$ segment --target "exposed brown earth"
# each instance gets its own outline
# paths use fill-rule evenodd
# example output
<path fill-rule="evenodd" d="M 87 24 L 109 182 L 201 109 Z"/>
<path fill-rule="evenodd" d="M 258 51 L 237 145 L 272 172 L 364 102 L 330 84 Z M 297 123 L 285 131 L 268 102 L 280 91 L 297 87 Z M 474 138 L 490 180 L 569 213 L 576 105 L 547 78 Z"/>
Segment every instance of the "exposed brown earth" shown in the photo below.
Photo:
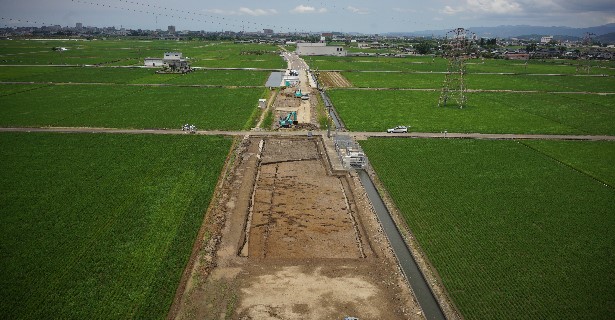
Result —
<path fill-rule="evenodd" d="M 325 86 L 330 88 L 341 87 L 352 87 L 352 85 L 343 75 L 338 72 L 323 72 L 321 73 L 322 77 L 322 80 Z"/>
<path fill-rule="evenodd" d="M 332 172 L 321 138 L 293 137 L 246 137 L 237 150 L 234 164 L 225 175 L 224 181 L 207 217 L 207 229 L 194 256 L 194 262 L 184 290 L 178 293 L 178 298 L 169 317 L 179 319 L 340 319 L 348 315 L 365 319 L 419 319 L 423 316 L 405 279 L 402 275 L 356 175 L 345 172 Z"/>

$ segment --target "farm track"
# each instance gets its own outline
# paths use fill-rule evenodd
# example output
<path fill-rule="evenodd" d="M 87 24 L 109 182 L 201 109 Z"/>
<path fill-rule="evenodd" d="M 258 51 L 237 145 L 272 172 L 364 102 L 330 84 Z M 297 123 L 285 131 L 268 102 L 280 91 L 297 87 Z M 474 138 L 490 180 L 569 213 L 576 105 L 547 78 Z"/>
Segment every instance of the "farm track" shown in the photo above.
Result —
<path fill-rule="evenodd" d="M 206 88 L 262 88 L 262 86 L 236 86 L 214 85 L 179 84 L 170 84 L 166 83 L 148 84 L 122 83 L 109 83 L 87 82 L 33 82 L 29 81 L 25 82 L 13 81 L 0 81 L 0 84 L 45 85 L 86 85 L 109 86 L 116 86 L 120 85 L 140 87 L 183 87 Z M 331 88 L 343 88 L 347 90 L 376 91 L 417 91 L 434 92 L 439 91 L 442 89 L 428 88 L 377 88 L 351 87 L 351 85 L 345 78 L 341 79 L 336 78 L 332 80 L 326 85 Z M 483 89 L 468 89 L 467 92 L 478 93 L 538 93 L 561 94 L 596 95 L 615 95 L 615 92 L 592 92 L 580 91 L 576 92 L 572 91 L 551 91 L 529 90 L 515 90 L 501 89 L 497 90 Z M 348 82 L 346 85 L 344 82 Z"/>
<path fill-rule="evenodd" d="M 371 137 L 406 138 L 441 138 L 464 139 L 507 140 L 556 140 L 615 141 L 615 136 L 603 135 L 561 135 L 539 134 L 522 134 L 456 133 L 451 132 L 443 133 L 413 132 L 400 134 L 380 132 L 346 132 L 344 133 L 358 140 L 364 140 Z M 127 129 L 105 128 L 70 127 L 6 127 L 0 128 L 0 132 L 48 132 L 71 133 L 99 133 L 122 134 L 159 134 L 176 135 L 187 134 L 185 131 L 169 129 Z M 209 130 L 205 131 L 199 131 L 194 134 L 199 135 L 247 136 L 307 136 L 310 132 L 314 135 L 326 136 L 326 131 L 310 131 L 304 130 L 292 131 L 234 131 Z"/>
<path fill-rule="evenodd" d="M 563 94 L 593 95 L 615 95 L 615 92 L 598 92 L 576 91 L 552 91 L 530 90 L 519 90 L 497 89 L 468 89 L 467 92 L 476 93 L 528 93 Z M 415 91 L 434 92 L 438 92 L 442 89 L 428 88 L 376 88 L 354 87 L 346 87 L 343 89 L 350 90 L 373 91 Z"/>
<path fill-rule="evenodd" d="M 612 75 L 602 74 L 577 74 L 555 73 L 528 73 L 506 72 L 466 72 L 465 75 L 515 75 L 538 76 L 559 77 L 563 76 L 568 77 L 609 77 Z M 354 73 L 392 73 L 415 74 L 445 74 L 449 71 L 413 71 L 391 70 L 350 70 L 332 69 L 330 70 L 320 70 L 321 72 L 326 73 L 339 73 L 343 72 Z"/>
<path fill-rule="evenodd" d="M 83 65 L 77 64 L 53 65 L 1 65 L 0 63 L 0 67 L 56 67 L 60 68 L 65 67 L 73 67 L 96 68 L 109 68 L 122 69 L 126 68 L 143 69 L 155 69 L 155 68 L 143 66 L 110 66 L 87 64 Z M 238 70 L 261 71 L 285 71 L 285 69 L 265 68 L 232 68 L 210 67 L 192 67 L 192 69 L 197 70 Z"/>

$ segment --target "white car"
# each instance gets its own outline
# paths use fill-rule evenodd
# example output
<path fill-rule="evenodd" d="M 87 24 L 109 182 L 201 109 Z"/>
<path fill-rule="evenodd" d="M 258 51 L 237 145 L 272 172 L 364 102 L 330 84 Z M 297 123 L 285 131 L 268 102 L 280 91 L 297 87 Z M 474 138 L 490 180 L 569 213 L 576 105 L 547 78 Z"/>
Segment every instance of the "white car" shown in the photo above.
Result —
<path fill-rule="evenodd" d="M 306 93 L 302 95 L 301 98 L 303 100 L 309 100 L 309 95 Z"/>
<path fill-rule="evenodd" d="M 391 129 L 387 129 L 387 133 L 406 133 L 408 132 L 408 128 L 405 126 L 396 126 L 396 127 Z"/>

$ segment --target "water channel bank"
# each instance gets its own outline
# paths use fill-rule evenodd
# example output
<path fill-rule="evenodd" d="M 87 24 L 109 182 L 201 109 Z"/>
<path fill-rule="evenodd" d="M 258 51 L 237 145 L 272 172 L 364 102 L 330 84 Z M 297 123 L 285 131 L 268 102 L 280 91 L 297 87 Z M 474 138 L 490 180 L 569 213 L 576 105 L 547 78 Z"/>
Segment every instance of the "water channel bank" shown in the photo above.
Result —
<path fill-rule="evenodd" d="M 361 181 L 379 219 L 384 231 L 388 238 L 401 267 L 407 278 L 422 309 L 426 319 L 434 319 L 438 320 L 446 318 L 426 280 L 419 268 L 412 254 L 403 239 L 388 210 L 379 194 L 368 173 L 363 170 L 358 170 L 357 172 Z"/>

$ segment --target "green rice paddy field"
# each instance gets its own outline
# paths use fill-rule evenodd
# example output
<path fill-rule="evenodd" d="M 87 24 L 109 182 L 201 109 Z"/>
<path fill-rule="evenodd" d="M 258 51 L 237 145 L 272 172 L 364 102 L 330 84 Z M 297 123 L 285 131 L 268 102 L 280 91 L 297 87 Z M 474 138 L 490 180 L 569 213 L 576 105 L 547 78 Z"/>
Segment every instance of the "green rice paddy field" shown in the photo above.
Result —
<path fill-rule="evenodd" d="M 383 131 L 397 125 L 411 125 L 410 131 L 422 132 L 503 133 L 532 134 L 572 134 L 615 135 L 615 95 L 602 96 L 593 95 L 535 93 L 468 93 L 468 106 L 462 109 L 453 106 L 437 107 L 439 91 L 402 91 L 394 90 L 372 91 L 336 89 L 328 91 L 336 108 L 348 129 L 352 131 Z"/>
<path fill-rule="evenodd" d="M 7 319 L 73 318 L 165 318 L 174 296 L 179 280 L 188 260 L 196 236 L 231 144 L 230 139 L 220 137 L 147 135 L 26 133 L 1 133 L 0 138 L 0 160 L 3 168 L 0 173 L 0 263 L 2 270 L 0 277 L 0 314 Z"/>
<path fill-rule="evenodd" d="M 102 134 L 0 133 L 0 162 L 3 166 L 0 176 L 0 245 L 2 272 L 0 279 L 0 313 L 5 318 L 165 318 L 184 269 L 231 143 L 227 138 L 184 135 L 175 136 Z M 277 50 L 273 47 L 211 43 L 149 42 L 131 41 L 0 41 L 0 102 L 0 127 L 44 127 L 179 128 L 186 123 L 194 124 L 200 129 L 240 130 L 251 128 L 260 111 L 257 107 L 258 99 L 266 95 L 264 87 L 269 72 L 249 70 L 198 70 L 185 75 L 155 74 L 156 69 L 120 68 L 114 66 L 140 65 L 144 56 L 161 56 L 166 51 L 178 50 L 191 57 L 194 64 L 206 67 L 284 68 L 285 64 L 277 54 L 245 55 L 242 51 Z M 100 67 L 71 67 L 64 64 L 100 64 Z M 69 51 L 53 52 L 52 46 L 66 46 Z"/>
<path fill-rule="evenodd" d="M 24 66 L 0 66 L 0 81 L 5 82 L 81 83 L 138 84 L 166 84 L 202 86 L 264 86 L 270 72 L 262 71 L 238 70 L 196 70 L 190 73 L 181 75 L 173 74 L 155 74 L 156 69 L 146 68 L 86 67 L 60 67 L 42 66 L 38 67 Z"/>
<path fill-rule="evenodd" d="M 0 207 L 2 264 L 0 313 L 8 318 L 85 318 L 95 316 L 117 318 L 164 318 L 231 142 L 223 137 L 179 136 L 1 133 Z M 466 318 L 608 318 L 615 313 L 613 283 L 614 222 L 615 146 L 609 142 L 584 142 L 370 139 L 362 143 L 372 163 L 420 243 L 439 272 L 448 291 Z M 157 75 L 150 69 L 114 67 L 141 65 L 144 57 L 161 57 L 165 51 L 180 51 L 190 58 L 193 66 L 231 68 L 286 68 L 276 46 L 189 41 L 15 41 L 0 41 L 0 86 L 0 127 L 58 127 L 177 128 L 188 122 L 202 129 L 242 130 L 251 128 L 260 111 L 256 101 L 265 95 L 263 86 L 269 72 L 238 70 L 201 70 L 185 75 Z M 589 77 L 580 74 L 575 61 L 531 61 L 525 64 L 497 59 L 468 63 L 468 89 L 497 90 L 530 90 L 538 92 L 470 92 L 466 109 L 436 107 L 446 65 L 445 60 L 428 57 L 399 58 L 365 57 L 344 58 L 316 57 L 306 59 L 312 69 L 354 70 L 342 73 L 357 87 L 428 89 L 424 91 L 335 89 L 328 91 L 347 128 L 353 131 L 381 131 L 396 125 L 411 125 L 411 131 L 615 135 L 615 95 L 565 94 L 555 92 L 613 92 L 613 62 L 593 63 Z M 510 72 L 516 75 L 478 74 L 484 72 Z M 95 64 L 103 67 L 76 67 L 58 66 Z M 53 52 L 55 46 L 67 47 L 69 51 Z"/>
<path fill-rule="evenodd" d="M 561 76 L 519 74 L 511 75 L 469 73 L 466 77 L 466 85 L 469 90 L 506 90 L 552 92 L 590 92 L 615 93 L 615 76 L 559 75 Z M 355 87 L 364 88 L 405 88 L 428 89 L 440 89 L 444 81 L 445 75 L 441 73 L 396 73 L 374 72 L 344 72 L 343 74 Z"/>
<path fill-rule="evenodd" d="M 500 141 L 433 139 L 395 139 L 379 138 L 360 142 L 373 166 L 420 244 L 439 274 L 449 294 L 466 319 L 609 319 L 613 317 L 615 296 L 613 266 L 615 259 L 615 238 L 612 232 L 615 228 L 615 177 L 612 165 L 615 161 L 615 142 L 535 141 Z"/>
<path fill-rule="evenodd" d="M 193 65 L 216 67 L 239 67 L 248 66 L 254 68 L 282 67 L 285 61 L 275 53 L 277 47 L 258 45 L 207 42 L 137 41 L 108 40 L 90 41 L 22 41 L 0 41 L 0 119 L 0 126 L 11 127 L 34 127 L 49 126 L 74 127 L 149 128 L 177 128 L 186 123 L 194 124 L 200 129 L 240 130 L 251 128 L 260 111 L 257 107 L 258 99 L 265 95 L 263 87 L 270 72 L 251 70 L 197 70 L 188 74 L 155 74 L 156 69 L 110 67 L 110 65 L 141 65 L 145 56 L 162 56 L 165 51 L 182 51 L 185 56 L 189 56 Z M 72 67 L 64 64 L 87 64 L 100 64 L 103 67 Z M 55 52 L 50 49 L 56 46 L 68 47 L 69 51 Z"/>
<path fill-rule="evenodd" d="M 147 128 L 163 128 L 178 129 L 185 123 L 195 124 L 199 129 L 216 129 L 233 130 L 248 129 L 253 125 L 252 120 L 255 113 L 260 111 L 257 106 L 264 89 L 256 88 L 239 88 L 235 89 L 190 87 L 153 87 L 114 85 L 52 85 L 48 86 L 26 85 L 6 85 L 0 85 L 0 90 L 8 89 L 9 93 L 0 96 L 0 126 L 9 127 L 40 127 L 44 126 L 67 127 Z"/>
<path fill-rule="evenodd" d="M 286 64 L 277 54 L 278 48 L 272 45 L 250 44 L 237 44 L 225 42 L 190 41 L 153 41 L 119 40 L 66 41 L 60 40 L 14 40 L 0 42 L 0 64 L 9 65 L 81 65 L 88 64 L 92 65 L 121 66 L 143 65 L 143 59 L 147 57 L 162 57 L 164 52 L 175 51 L 182 52 L 184 57 L 189 57 L 193 67 L 257 68 L 274 69 L 286 68 Z M 53 51 L 53 47 L 66 47 L 67 51 Z"/>
<path fill-rule="evenodd" d="M 468 73 L 506 73 L 529 74 L 565 74 L 569 75 L 586 74 L 585 66 L 590 65 L 590 75 L 615 75 L 615 63 L 611 61 L 593 61 L 589 62 L 569 60 L 530 60 L 526 65 L 525 61 L 496 59 L 474 59 L 466 61 L 466 69 Z M 394 57 L 304 57 L 311 69 L 326 70 L 357 71 L 425 72 L 445 72 L 447 68 L 447 60 L 438 57 L 422 56 L 398 58 Z"/>

